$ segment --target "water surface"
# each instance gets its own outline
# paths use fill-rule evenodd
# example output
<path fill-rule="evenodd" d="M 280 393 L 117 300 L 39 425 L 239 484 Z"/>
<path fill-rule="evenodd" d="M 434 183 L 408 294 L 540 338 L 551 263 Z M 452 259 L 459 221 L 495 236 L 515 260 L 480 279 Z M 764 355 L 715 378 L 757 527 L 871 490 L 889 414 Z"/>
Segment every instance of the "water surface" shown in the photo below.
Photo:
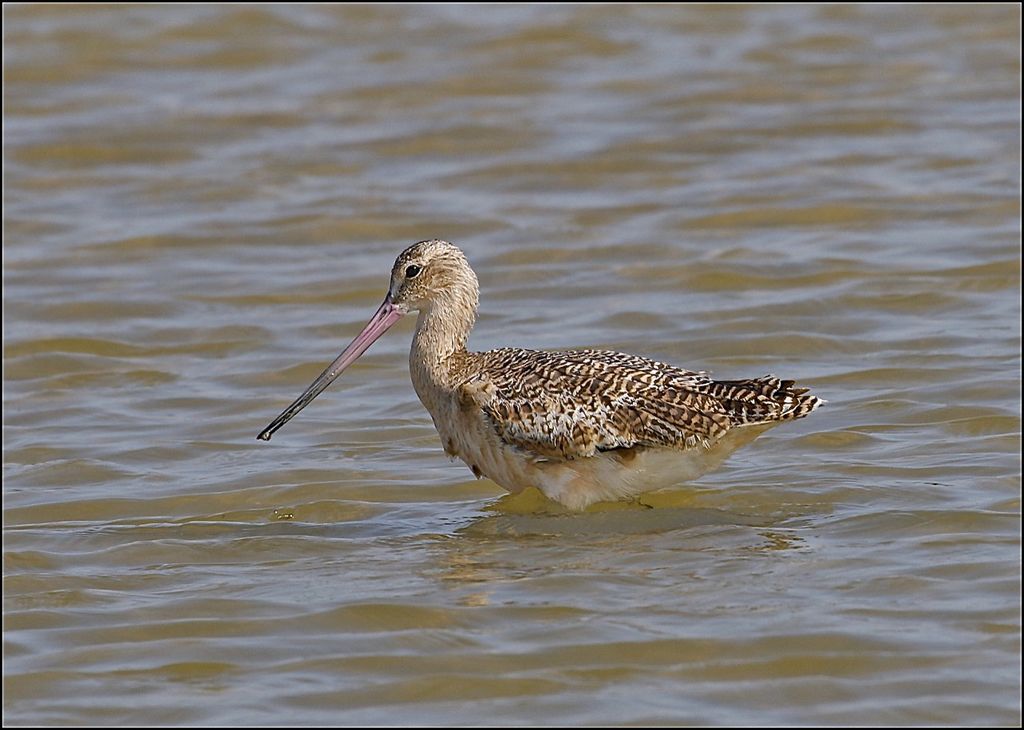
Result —
<path fill-rule="evenodd" d="M 1018 724 L 1020 720 L 1020 14 L 1015 6 L 79 6 L 4 6 L 4 720 L 13 724 L 825 724 Z M 810 386 L 830 403 L 809 418 L 771 430 L 708 477 L 636 503 L 568 515 L 534 493 L 514 499 L 447 459 L 407 377 L 411 322 L 403 322 L 267 445 L 254 436 L 332 360 L 381 302 L 393 257 L 413 240 L 447 238 L 464 248 L 482 283 L 482 308 L 471 347 L 601 347 L 629 351 L 733 379 L 773 372 Z"/>

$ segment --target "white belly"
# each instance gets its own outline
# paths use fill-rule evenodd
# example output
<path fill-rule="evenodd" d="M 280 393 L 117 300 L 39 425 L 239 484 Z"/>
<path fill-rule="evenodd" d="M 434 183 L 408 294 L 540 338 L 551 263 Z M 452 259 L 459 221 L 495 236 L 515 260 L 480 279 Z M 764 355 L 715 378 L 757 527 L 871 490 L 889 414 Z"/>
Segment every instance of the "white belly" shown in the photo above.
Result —
<path fill-rule="evenodd" d="M 770 426 L 759 425 L 740 427 L 731 431 L 709 448 L 698 446 L 685 450 L 665 448 L 638 448 L 632 457 L 624 457 L 617 452 L 604 452 L 593 457 L 543 465 L 536 485 L 546 496 L 572 509 L 582 509 L 595 502 L 633 498 L 643 493 L 685 484 L 718 467 L 733 451 L 752 440 Z"/>
<path fill-rule="evenodd" d="M 540 459 L 501 441 L 493 427 L 479 411 L 460 411 L 444 419 L 434 419 L 446 451 L 466 463 L 476 476 L 485 476 L 510 492 L 516 493 L 530 486 L 538 488 L 549 498 L 575 510 L 580 510 L 595 502 L 628 499 L 643 493 L 687 483 L 718 466 L 734 451 L 771 426 L 762 424 L 735 428 L 708 449 L 698 446 L 684 451 L 666 448 L 641 448 L 636 450 L 603 452 L 591 457 L 560 461 Z M 441 426 L 444 421 L 451 427 Z"/>

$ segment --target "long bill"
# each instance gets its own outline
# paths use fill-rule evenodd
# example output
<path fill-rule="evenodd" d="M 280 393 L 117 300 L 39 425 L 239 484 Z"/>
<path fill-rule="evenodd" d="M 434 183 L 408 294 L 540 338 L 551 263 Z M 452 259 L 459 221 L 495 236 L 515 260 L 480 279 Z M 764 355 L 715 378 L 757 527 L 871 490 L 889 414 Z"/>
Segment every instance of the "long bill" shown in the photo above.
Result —
<path fill-rule="evenodd" d="M 376 340 L 407 312 L 392 303 L 390 293 L 364 328 L 336 359 L 323 371 L 303 393 L 256 437 L 261 440 L 269 441 L 272 435 L 311 402 L 324 390 Z"/>

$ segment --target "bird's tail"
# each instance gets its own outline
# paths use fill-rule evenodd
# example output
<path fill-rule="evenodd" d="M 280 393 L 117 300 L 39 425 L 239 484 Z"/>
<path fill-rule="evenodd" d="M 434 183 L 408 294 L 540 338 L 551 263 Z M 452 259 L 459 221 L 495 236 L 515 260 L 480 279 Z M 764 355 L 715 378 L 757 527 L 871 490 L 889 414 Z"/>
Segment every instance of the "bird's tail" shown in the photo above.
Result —
<path fill-rule="evenodd" d="M 796 388 L 794 380 L 782 380 L 772 374 L 754 379 L 723 381 L 714 381 L 710 393 L 722 401 L 726 406 L 729 417 L 735 425 L 791 420 L 804 417 L 827 401 L 810 394 L 808 388 Z"/>

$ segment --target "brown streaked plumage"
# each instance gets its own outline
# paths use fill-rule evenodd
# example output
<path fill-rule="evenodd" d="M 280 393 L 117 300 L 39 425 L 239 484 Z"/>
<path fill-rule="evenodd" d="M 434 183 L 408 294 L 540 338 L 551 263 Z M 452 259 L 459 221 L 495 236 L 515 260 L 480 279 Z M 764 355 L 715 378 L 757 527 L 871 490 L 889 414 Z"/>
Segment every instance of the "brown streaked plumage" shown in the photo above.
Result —
<path fill-rule="evenodd" d="M 513 493 L 532 485 L 573 510 L 597 501 L 621 499 L 690 480 L 718 465 L 727 455 L 774 424 L 807 415 L 824 402 L 788 381 L 769 376 L 747 380 L 715 381 L 707 375 L 624 353 L 593 350 L 551 352 L 506 348 L 480 353 L 468 352 L 466 344 L 475 319 L 479 294 L 477 279 L 461 251 L 447 241 L 429 240 L 414 244 L 399 255 L 393 267 L 388 295 L 376 314 L 346 350 L 258 438 L 266 440 L 314 398 L 401 316 L 411 311 L 420 312 L 410 354 L 410 370 L 414 388 L 432 418 L 446 452 L 463 460 L 477 477 L 486 476 Z"/>

